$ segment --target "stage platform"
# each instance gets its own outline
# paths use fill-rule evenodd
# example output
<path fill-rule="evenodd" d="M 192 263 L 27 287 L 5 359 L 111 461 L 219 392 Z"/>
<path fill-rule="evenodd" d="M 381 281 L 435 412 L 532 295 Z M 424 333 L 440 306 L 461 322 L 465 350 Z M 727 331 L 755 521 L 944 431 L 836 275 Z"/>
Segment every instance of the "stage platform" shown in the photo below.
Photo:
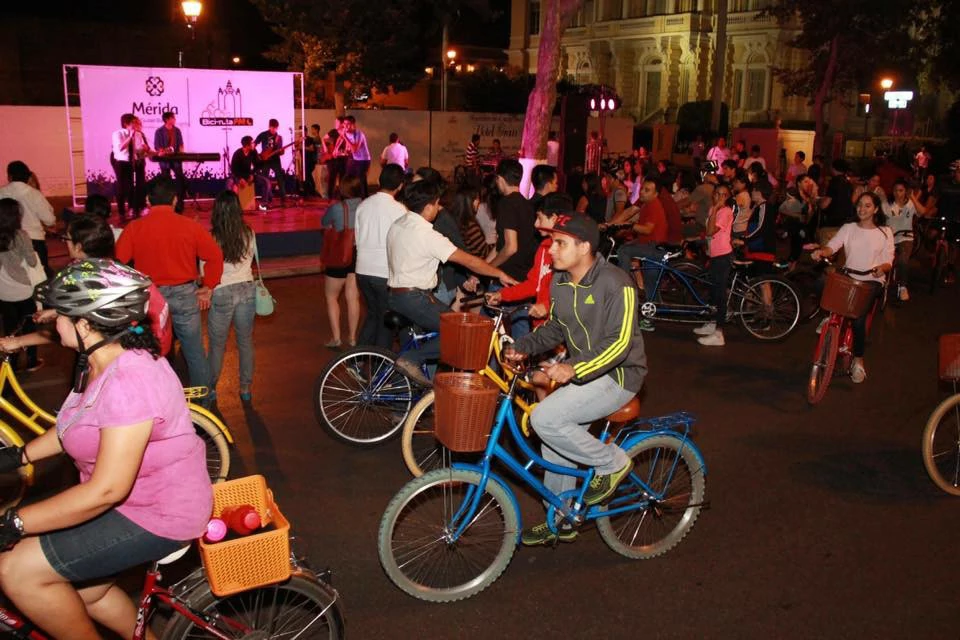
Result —
<path fill-rule="evenodd" d="M 322 241 L 321 220 L 331 201 L 317 198 L 306 198 L 302 202 L 288 197 L 287 207 L 272 208 L 265 212 L 249 212 L 244 214 L 244 220 L 256 233 L 264 277 L 283 277 L 318 273 L 322 272 L 322 266 L 319 259 Z M 209 231 L 213 201 L 198 201 L 195 206 L 192 200 L 187 201 L 183 215 L 195 220 Z M 65 244 L 58 238 L 48 236 L 48 242 L 51 266 L 58 268 L 67 262 Z M 115 226 L 123 226 L 115 210 L 109 222 Z"/>

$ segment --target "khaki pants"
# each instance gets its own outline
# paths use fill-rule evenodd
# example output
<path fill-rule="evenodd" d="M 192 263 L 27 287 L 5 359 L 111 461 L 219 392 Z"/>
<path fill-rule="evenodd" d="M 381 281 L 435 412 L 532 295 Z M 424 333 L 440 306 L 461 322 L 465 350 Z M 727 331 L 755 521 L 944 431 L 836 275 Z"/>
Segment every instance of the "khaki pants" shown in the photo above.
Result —
<path fill-rule="evenodd" d="M 328 169 L 326 163 L 322 164 L 317 164 L 314 168 L 312 174 L 313 180 L 318 194 L 324 199 L 328 199 L 327 189 L 328 175 Z"/>

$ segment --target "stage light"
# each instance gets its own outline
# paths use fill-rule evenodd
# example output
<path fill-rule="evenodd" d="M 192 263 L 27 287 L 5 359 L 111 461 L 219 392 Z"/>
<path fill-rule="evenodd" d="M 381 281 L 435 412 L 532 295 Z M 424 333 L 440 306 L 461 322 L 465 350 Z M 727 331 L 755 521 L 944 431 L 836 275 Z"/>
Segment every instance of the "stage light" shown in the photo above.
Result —
<path fill-rule="evenodd" d="M 600 109 L 602 110 L 606 110 L 607 106 L 607 102 L 605 98 L 601 98 L 600 103 Z"/>
<path fill-rule="evenodd" d="M 189 23 L 196 23 L 202 11 L 203 3 L 197 0 L 184 0 L 181 4 L 184 15 Z"/>
<path fill-rule="evenodd" d="M 591 98 L 590 101 L 590 109 L 593 110 L 591 111 L 596 110 L 596 100 L 595 98 Z"/>

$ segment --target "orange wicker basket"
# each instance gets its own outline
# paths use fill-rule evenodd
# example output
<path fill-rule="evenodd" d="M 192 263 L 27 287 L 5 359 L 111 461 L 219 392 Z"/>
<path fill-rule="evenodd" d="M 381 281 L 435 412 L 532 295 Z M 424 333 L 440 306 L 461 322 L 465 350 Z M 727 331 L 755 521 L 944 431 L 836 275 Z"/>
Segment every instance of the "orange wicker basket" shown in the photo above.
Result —
<path fill-rule="evenodd" d="M 441 314 L 440 319 L 440 360 L 456 369 L 480 370 L 486 367 L 493 328 L 493 320 L 472 313 L 450 312 Z"/>
<path fill-rule="evenodd" d="M 435 436 L 445 447 L 456 452 L 475 452 L 484 450 L 493 424 L 500 389 L 488 378 L 476 373 L 438 373 L 434 379 L 435 403 Z"/>
<path fill-rule="evenodd" d="M 939 337 L 939 376 L 942 380 L 951 381 L 956 381 L 960 380 L 960 334 L 946 334 Z"/>
<path fill-rule="evenodd" d="M 832 272 L 827 275 L 825 285 L 820 304 L 824 310 L 850 318 L 857 318 L 864 314 L 868 309 L 873 291 L 871 283 L 860 281 L 840 273 Z"/>
<path fill-rule="evenodd" d="M 231 540 L 208 544 L 202 538 L 199 542 L 200 554 L 212 592 L 218 596 L 225 596 L 269 584 L 281 582 L 289 578 L 291 571 L 290 558 L 289 523 L 276 506 L 263 476 L 253 475 L 213 485 L 214 497 L 213 517 L 218 517 L 225 507 L 248 504 L 255 508 L 265 526 L 272 523 L 273 529 Z"/>

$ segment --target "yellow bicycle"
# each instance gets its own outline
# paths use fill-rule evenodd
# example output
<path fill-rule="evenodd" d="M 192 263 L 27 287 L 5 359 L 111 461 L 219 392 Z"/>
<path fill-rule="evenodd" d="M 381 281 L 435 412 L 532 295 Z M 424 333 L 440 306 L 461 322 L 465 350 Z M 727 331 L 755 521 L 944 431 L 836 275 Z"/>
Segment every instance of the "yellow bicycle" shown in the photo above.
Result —
<path fill-rule="evenodd" d="M 434 436 L 434 405 L 435 393 L 431 390 L 424 395 L 410 411 L 404 423 L 401 438 L 401 447 L 404 461 L 409 471 L 416 477 L 434 469 L 448 466 L 452 455 Z M 486 366 L 478 372 L 493 381 L 504 393 L 508 392 L 514 374 L 510 368 L 502 366 L 502 354 L 503 344 L 513 341 L 505 330 L 503 322 L 504 316 L 510 314 L 502 308 L 486 305 L 494 314 L 494 325 L 490 340 Z M 520 424 L 524 436 L 529 436 L 529 417 L 536 403 L 523 397 L 519 394 L 514 394 L 513 399 L 515 406 L 521 411 Z M 517 385 L 526 391 L 527 398 L 534 398 L 534 386 L 522 378 Z M 502 375 L 491 366 L 494 361 L 499 365 Z M 526 308 L 522 307 L 513 312 Z"/>
<path fill-rule="evenodd" d="M 234 442 L 233 437 L 226 425 L 214 413 L 191 401 L 207 396 L 210 391 L 205 387 L 185 387 L 184 392 L 195 429 L 206 445 L 208 470 L 212 482 L 220 482 L 226 479 L 230 468 L 230 445 Z M 8 354 L 0 354 L 0 411 L 19 425 L 39 436 L 56 425 L 56 416 L 37 405 L 26 393 L 17 378 Z M 0 474 L 0 510 L 19 503 L 27 486 L 31 486 L 34 481 L 34 469 L 32 464 L 20 468 L 19 473 Z M 18 432 L 4 419 L 0 419 L 0 447 L 24 446 L 25 442 Z M 12 394 L 7 393 L 8 387 Z"/>

